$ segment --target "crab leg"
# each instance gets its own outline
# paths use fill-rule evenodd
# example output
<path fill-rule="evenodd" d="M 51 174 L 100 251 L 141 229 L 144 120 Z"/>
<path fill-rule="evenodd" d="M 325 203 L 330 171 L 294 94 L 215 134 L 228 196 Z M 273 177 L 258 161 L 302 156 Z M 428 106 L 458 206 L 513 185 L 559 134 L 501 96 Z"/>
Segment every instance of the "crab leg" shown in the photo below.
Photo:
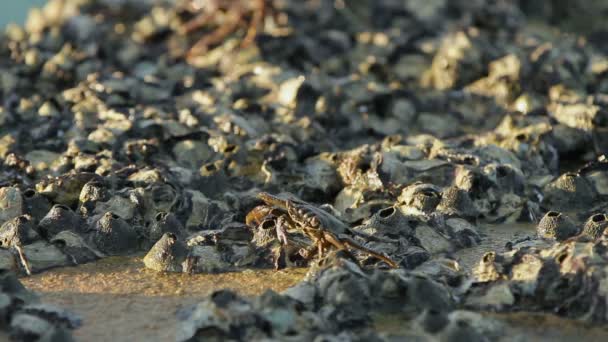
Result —
<path fill-rule="evenodd" d="M 317 251 L 317 246 L 314 244 L 306 248 L 301 248 L 299 252 L 300 255 L 307 261 L 311 259 L 316 255 Z"/>
<path fill-rule="evenodd" d="M 20 244 L 15 244 L 13 247 L 17 252 L 21 262 L 25 270 L 27 275 L 31 275 L 32 274 L 30 265 Z"/>
<path fill-rule="evenodd" d="M 236 3 L 228 9 L 227 22 L 222 24 L 220 27 L 202 38 L 191 47 L 187 54 L 187 59 L 204 53 L 208 50 L 209 46 L 219 43 L 238 27 L 241 19 L 241 9 Z"/>
<path fill-rule="evenodd" d="M 246 47 L 250 45 L 254 40 L 257 34 L 258 29 L 260 25 L 262 25 L 264 21 L 264 17 L 266 13 L 266 7 L 265 0 L 257 0 L 255 5 L 257 9 L 255 9 L 245 37 L 242 42 L 240 46 Z"/>
<path fill-rule="evenodd" d="M 286 200 L 281 199 L 266 192 L 260 192 L 257 196 L 258 198 L 267 204 L 271 206 L 280 207 L 278 208 L 287 209 L 288 207 L 288 201 Z"/>
<path fill-rule="evenodd" d="M 319 258 L 322 259 L 324 254 L 324 250 L 323 246 L 324 244 L 322 240 L 320 239 L 319 238 L 316 242 L 318 251 Z"/>
<path fill-rule="evenodd" d="M 332 242 L 337 248 L 346 249 L 345 247 L 350 247 L 348 248 L 359 250 L 387 263 L 390 267 L 395 268 L 399 268 L 398 264 L 385 255 L 377 252 L 365 247 L 358 243 L 348 236 L 342 235 L 338 238 L 329 233 L 325 232 L 325 235 L 329 237 L 328 241 Z"/>
<path fill-rule="evenodd" d="M 397 243 L 398 241 L 393 239 L 385 238 L 372 235 L 365 233 L 349 228 L 348 230 L 351 234 L 356 235 L 365 239 L 369 241 L 374 241 L 388 243 Z"/>
<path fill-rule="evenodd" d="M 286 219 L 285 215 L 280 215 L 276 220 L 275 226 L 277 237 L 280 243 L 284 245 L 288 245 L 288 240 L 286 230 Z"/>

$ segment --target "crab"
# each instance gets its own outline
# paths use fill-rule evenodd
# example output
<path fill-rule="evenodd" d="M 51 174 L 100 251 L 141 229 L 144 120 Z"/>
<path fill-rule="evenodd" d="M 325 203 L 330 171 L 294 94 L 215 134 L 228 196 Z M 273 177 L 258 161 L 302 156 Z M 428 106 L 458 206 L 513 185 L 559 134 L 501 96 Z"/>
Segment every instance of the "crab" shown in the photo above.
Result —
<path fill-rule="evenodd" d="M 350 254 L 350 250 L 358 250 L 384 262 L 393 268 L 399 268 L 398 264 L 386 255 L 363 246 L 354 240 L 350 235 L 357 235 L 369 240 L 375 240 L 384 241 L 379 238 L 354 231 L 342 221 L 330 213 L 311 204 L 286 194 L 278 195 L 272 195 L 263 191 L 256 196 L 265 203 L 251 210 L 246 217 L 246 225 L 254 226 L 274 224 L 276 237 L 282 246 L 288 246 L 291 242 L 288 233 L 290 229 L 300 232 L 311 240 L 312 244 L 306 248 L 300 250 L 300 254 L 308 261 L 316 255 L 322 259 L 326 251 L 332 247 Z"/>
<path fill-rule="evenodd" d="M 185 23 L 182 29 L 184 34 L 190 34 L 203 28 L 215 26 L 215 29 L 202 37 L 191 47 L 186 56 L 188 60 L 203 54 L 211 47 L 220 43 L 230 35 L 243 28 L 246 32 L 241 41 L 241 46 L 246 47 L 252 43 L 257 35 L 267 15 L 274 15 L 275 11 L 272 2 L 265 0 L 254 0 L 250 1 L 238 0 L 212 0 L 204 1 L 189 0 L 187 7 L 188 10 L 197 13 L 194 18 Z"/>

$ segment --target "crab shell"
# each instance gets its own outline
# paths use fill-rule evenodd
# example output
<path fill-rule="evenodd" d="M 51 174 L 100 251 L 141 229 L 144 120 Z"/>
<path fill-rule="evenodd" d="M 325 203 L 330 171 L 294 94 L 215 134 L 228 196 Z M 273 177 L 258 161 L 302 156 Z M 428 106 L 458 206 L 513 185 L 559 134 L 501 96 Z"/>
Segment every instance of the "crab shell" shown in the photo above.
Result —
<path fill-rule="evenodd" d="M 269 206 L 268 213 L 277 216 L 280 212 L 287 213 L 290 220 L 306 230 L 321 230 L 328 231 L 334 234 L 344 234 L 350 229 L 346 224 L 333 215 L 306 202 L 295 198 L 291 195 L 287 194 L 274 195 L 264 192 L 258 193 L 258 198 L 265 202 Z M 250 214 L 255 210 L 257 215 L 265 210 L 256 208 Z M 253 214 L 250 218 L 248 214 L 248 218 L 253 219 Z"/>

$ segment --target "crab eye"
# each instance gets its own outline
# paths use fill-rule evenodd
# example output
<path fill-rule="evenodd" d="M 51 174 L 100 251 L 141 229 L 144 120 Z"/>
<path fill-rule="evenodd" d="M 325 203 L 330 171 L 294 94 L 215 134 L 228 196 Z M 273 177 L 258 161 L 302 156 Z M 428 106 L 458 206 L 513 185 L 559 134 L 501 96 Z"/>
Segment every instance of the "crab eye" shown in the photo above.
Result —
<path fill-rule="evenodd" d="M 317 217 L 312 217 L 314 218 L 310 219 L 310 222 L 309 222 L 311 226 L 315 227 L 319 226 L 319 221 Z"/>

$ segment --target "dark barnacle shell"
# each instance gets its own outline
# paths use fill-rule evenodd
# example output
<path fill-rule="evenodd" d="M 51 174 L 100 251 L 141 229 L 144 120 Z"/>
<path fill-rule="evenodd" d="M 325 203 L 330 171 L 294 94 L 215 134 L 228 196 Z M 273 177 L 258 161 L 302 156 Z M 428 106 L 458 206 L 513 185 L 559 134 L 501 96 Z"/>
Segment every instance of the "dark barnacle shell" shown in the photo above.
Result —
<path fill-rule="evenodd" d="M 565 211 L 570 210 L 582 209 L 590 207 L 597 196 L 594 186 L 585 178 L 576 173 L 565 173 L 544 188 L 545 197 L 542 203 L 544 207 L 548 209 Z"/>
<path fill-rule="evenodd" d="M 157 241 L 166 233 L 171 233 L 177 236 L 181 236 L 184 232 L 183 226 L 176 216 L 172 213 L 162 211 L 157 213 L 154 217 L 153 221 L 150 223 L 148 239 L 153 243 Z"/>
<path fill-rule="evenodd" d="M 403 204 L 403 210 L 414 213 L 417 212 L 428 214 L 434 211 L 441 201 L 441 193 L 440 188 L 431 184 L 416 183 L 404 188 L 399 198 L 399 202 Z"/>
<path fill-rule="evenodd" d="M 179 193 L 175 187 L 167 183 L 155 183 L 145 188 L 145 192 L 147 196 L 147 198 L 150 202 L 152 209 L 156 210 L 156 212 L 161 211 L 169 212 L 177 205 L 179 197 Z"/>
<path fill-rule="evenodd" d="M 474 219 L 478 216 L 477 210 L 467 192 L 456 187 L 450 187 L 442 193 L 442 198 L 437 208 L 437 210 L 449 215 L 456 215 L 468 219 Z"/>
<path fill-rule="evenodd" d="M 578 234 L 580 229 L 577 226 L 569 217 L 562 213 L 554 211 L 550 211 L 542 218 L 537 227 L 537 232 L 539 237 L 561 241 Z"/>
<path fill-rule="evenodd" d="M 137 247 L 138 237 L 136 230 L 123 219 L 111 212 L 106 212 L 97 221 L 93 232 L 90 238 L 96 247 L 101 251 L 110 255 L 122 254 L 133 250 Z"/>
<path fill-rule="evenodd" d="M 377 212 L 365 223 L 366 231 L 374 234 L 387 235 L 395 237 L 401 236 L 406 237 L 412 235 L 415 228 L 416 222 L 402 213 L 397 207 L 393 206 L 382 209 Z"/>
<path fill-rule="evenodd" d="M 0 247 L 7 248 L 14 245 L 21 246 L 29 244 L 40 239 L 40 237 L 34 226 L 33 219 L 28 215 L 22 215 L 4 223 L 0 228 Z"/>
<path fill-rule="evenodd" d="M 252 242 L 256 247 L 264 248 L 278 241 L 277 239 L 276 226 L 276 219 L 266 219 L 259 224 L 253 228 L 254 230 Z"/>
<path fill-rule="evenodd" d="M 595 214 L 590 217 L 584 225 L 582 232 L 583 234 L 592 238 L 596 239 L 602 236 L 605 232 L 608 225 L 608 217 L 604 214 Z"/>
<path fill-rule="evenodd" d="M 48 212 L 52 206 L 47 198 L 39 194 L 33 189 L 28 189 L 23 192 L 23 197 L 25 209 L 24 209 L 27 214 L 31 215 L 35 222 L 39 222 Z"/>
<path fill-rule="evenodd" d="M 47 214 L 39 223 L 40 233 L 45 237 L 49 238 L 62 231 L 67 230 L 80 233 L 87 231 L 85 222 L 74 212 L 68 207 L 64 205 L 58 204 L 53 206 Z"/>
<path fill-rule="evenodd" d="M 143 260 L 146 267 L 160 272 L 186 272 L 184 261 L 185 262 L 188 255 L 188 251 L 185 244 L 178 239 L 177 236 L 171 233 L 165 233 L 154 245 L 146 255 Z"/>

